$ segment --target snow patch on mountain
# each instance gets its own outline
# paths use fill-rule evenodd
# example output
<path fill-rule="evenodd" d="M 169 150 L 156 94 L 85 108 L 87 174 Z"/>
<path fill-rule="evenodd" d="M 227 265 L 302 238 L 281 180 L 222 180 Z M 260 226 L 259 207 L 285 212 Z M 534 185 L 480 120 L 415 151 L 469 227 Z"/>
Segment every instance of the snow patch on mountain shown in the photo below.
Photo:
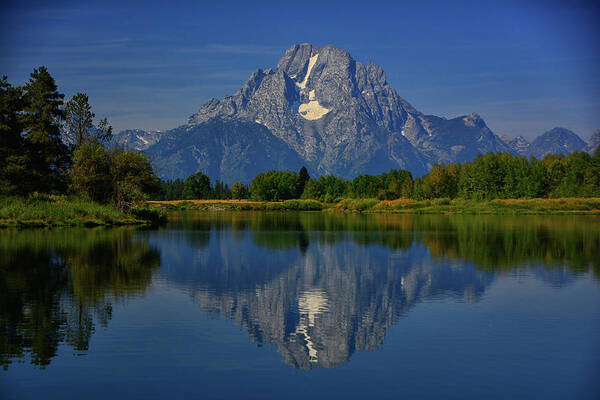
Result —
<path fill-rule="evenodd" d="M 304 118 L 310 120 L 315 120 L 319 119 L 331 111 L 331 110 L 320 105 L 318 101 L 312 100 L 307 103 L 300 105 L 298 109 L 299 114 Z"/>
<path fill-rule="evenodd" d="M 318 54 L 313 55 L 315 56 L 310 57 L 306 74 L 303 81 L 300 83 L 296 83 L 297 86 L 302 89 L 305 89 L 308 79 L 312 70 L 312 69 L 317 61 L 318 57 Z"/>

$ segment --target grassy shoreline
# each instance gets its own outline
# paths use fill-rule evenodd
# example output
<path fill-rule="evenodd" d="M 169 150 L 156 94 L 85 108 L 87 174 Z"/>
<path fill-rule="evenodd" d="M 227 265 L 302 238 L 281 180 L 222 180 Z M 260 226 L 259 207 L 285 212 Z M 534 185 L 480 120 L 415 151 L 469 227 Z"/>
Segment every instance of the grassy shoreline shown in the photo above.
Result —
<path fill-rule="evenodd" d="M 138 226 L 152 225 L 166 220 L 166 212 L 146 207 L 140 207 L 132 208 L 129 213 L 121 212 L 110 206 L 97 203 L 75 197 L 38 195 L 25 198 L 21 197 L 8 197 L 0 199 L 0 228 L 15 227 L 19 228 L 32 227 L 87 227 L 131 225 Z"/>
<path fill-rule="evenodd" d="M 600 215 L 600 198 L 525 199 L 500 199 L 489 201 L 481 201 L 440 199 L 417 201 L 409 199 L 382 201 L 375 199 L 343 199 L 336 203 L 324 203 L 313 200 L 289 200 L 278 202 L 239 200 L 191 200 L 169 201 L 148 201 L 144 207 L 134 207 L 127 213 L 119 211 L 110 206 L 100 204 L 74 197 L 37 195 L 26 198 L 18 197 L 0 198 L 0 228 L 15 227 L 19 228 L 32 227 L 87 227 L 131 225 L 136 226 L 148 226 L 166 222 L 166 212 L 170 210 L 232 211 L 316 211 L 370 213 L 436 214 L 473 215 L 518 215 L 533 214 L 542 215 L 575 214 Z"/>
<path fill-rule="evenodd" d="M 324 203 L 313 200 L 288 200 L 281 202 L 276 202 L 241 200 L 186 200 L 164 201 L 148 201 L 147 205 L 151 207 L 172 210 L 232 211 L 241 210 L 274 211 L 297 211 L 306 210 L 317 211 L 321 210 L 346 212 L 381 213 L 442 214 L 463 214 L 467 215 L 490 214 L 504 215 L 535 214 L 585 214 L 600 215 L 600 198 L 570 198 L 548 199 L 499 199 L 488 201 L 454 200 L 440 199 L 418 201 L 410 199 L 401 199 L 389 201 L 382 201 L 375 199 L 343 199 L 336 203 Z"/>

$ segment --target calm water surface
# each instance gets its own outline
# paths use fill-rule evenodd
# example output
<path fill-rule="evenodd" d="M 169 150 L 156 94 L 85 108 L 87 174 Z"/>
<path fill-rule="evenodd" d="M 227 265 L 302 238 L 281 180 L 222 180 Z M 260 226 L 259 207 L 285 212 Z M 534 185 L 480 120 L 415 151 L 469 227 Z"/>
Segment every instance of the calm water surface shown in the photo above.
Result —
<path fill-rule="evenodd" d="M 0 399 L 204 398 L 314 398 L 499 398 L 600 399 L 600 218 L 596 216 L 568 216 L 470 217 L 241 212 L 237 213 L 179 213 L 168 226 L 157 230 L 108 229 L 0 230 Z"/>

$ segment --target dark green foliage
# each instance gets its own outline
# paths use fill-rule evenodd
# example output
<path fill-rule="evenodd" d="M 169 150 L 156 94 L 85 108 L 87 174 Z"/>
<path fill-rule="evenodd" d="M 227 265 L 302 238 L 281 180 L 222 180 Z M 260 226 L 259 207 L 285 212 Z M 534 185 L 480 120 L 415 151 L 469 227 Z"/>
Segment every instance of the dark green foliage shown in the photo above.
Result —
<path fill-rule="evenodd" d="M 459 180 L 459 189 L 456 195 L 447 197 L 477 200 L 548 197 L 585 197 L 598 196 L 600 192 L 598 177 L 598 171 L 594 169 L 594 162 L 589 154 L 582 152 L 576 152 L 566 156 L 547 155 L 542 162 L 534 158 L 528 159 L 504 153 L 480 155 L 472 162 L 463 164 L 460 169 Z M 426 191 L 424 198 L 435 198 L 436 196 L 427 196 Z M 428 180 L 431 173 L 422 178 Z"/>
<path fill-rule="evenodd" d="M 65 129 L 73 141 L 75 146 L 81 145 L 88 137 L 93 125 L 93 119 L 95 116 L 91 109 L 87 95 L 83 93 L 77 93 L 67 103 L 65 109 Z"/>
<path fill-rule="evenodd" d="M 57 85 L 44 66 L 32 72 L 29 82 L 23 88 L 13 88 L 4 76 L 0 82 L 0 133 L 1 137 L 0 148 L 0 193 L 10 193 L 23 195 L 34 191 L 45 192 L 58 192 L 65 189 L 66 183 L 64 174 L 69 165 L 70 159 L 69 149 L 62 143 L 60 136 L 60 123 L 63 117 L 62 105 L 64 96 L 57 91 Z"/>
<path fill-rule="evenodd" d="M 102 119 L 95 129 L 93 125 L 93 119 L 95 115 L 91 110 L 88 97 L 85 93 L 77 93 L 67 103 L 65 109 L 65 120 L 64 127 L 68 138 L 72 143 L 73 147 L 77 147 L 83 144 L 92 144 L 108 142 L 112 136 L 112 128 L 108 123 L 106 118 Z"/>
<path fill-rule="evenodd" d="M 214 199 L 231 199 L 231 191 L 228 186 L 228 185 L 218 180 L 215 183 L 214 187 L 212 189 L 212 194 L 210 197 Z"/>
<path fill-rule="evenodd" d="M 115 150 L 110 153 L 100 143 L 110 140 L 112 129 L 106 119 L 101 120 L 96 128 L 92 127 L 94 115 L 85 94 L 77 93 L 62 110 L 64 96 L 57 91 L 57 85 L 44 66 L 34 70 L 28 83 L 22 88 L 13 88 L 4 76 L 0 81 L 0 195 L 25 195 L 35 192 L 60 194 L 66 192 L 68 186 L 73 192 L 95 201 L 105 203 L 113 202 L 121 209 L 127 208 L 134 202 L 147 198 L 148 194 L 155 192 L 157 183 L 147 158 L 143 155 Z M 74 145 L 70 149 L 62 142 L 60 126 L 63 121 Z"/>
<path fill-rule="evenodd" d="M 105 203 L 112 199 L 113 183 L 111 172 L 111 158 L 103 146 L 99 144 L 80 144 L 73 153 L 73 165 L 70 171 L 71 183 L 71 187 L 73 191 L 94 201 Z"/>
<path fill-rule="evenodd" d="M 306 182 L 302 196 L 303 199 L 315 199 L 329 203 L 338 201 L 341 198 L 377 198 L 389 200 L 404 197 L 411 197 L 413 190 L 413 181 L 410 172 L 406 171 L 391 170 L 389 173 L 384 173 L 376 176 L 370 175 L 361 175 L 350 181 L 346 181 L 332 175 L 326 176 L 322 176 L 317 179 L 311 178 Z"/>
<path fill-rule="evenodd" d="M 161 188 L 160 195 L 155 199 L 160 200 L 178 200 L 183 199 L 184 182 L 180 179 L 161 181 Z"/>
<path fill-rule="evenodd" d="M 168 221 L 167 212 L 161 209 L 150 207 L 133 207 L 129 210 L 131 214 L 138 219 L 148 221 L 153 225 L 158 225 L 166 223 Z"/>
<path fill-rule="evenodd" d="M 132 151 L 122 151 L 118 149 L 107 150 L 102 144 L 82 142 L 75 150 L 73 156 L 73 165 L 69 172 L 71 180 L 71 190 L 81 196 L 97 202 L 106 204 L 110 203 L 119 210 L 130 211 L 136 204 L 155 196 L 160 192 L 160 180 L 155 176 L 149 161 L 145 154 Z"/>
<path fill-rule="evenodd" d="M 179 179 L 173 180 L 161 181 L 160 186 L 160 192 L 152 198 L 155 200 L 173 200 L 216 199 L 240 199 L 248 197 L 248 188 L 240 182 L 236 182 L 230 190 L 229 185 L 217 180 L 213 186 L 211 186 L 209 177 L 202 173 L 198 173 L 189 177 L 184 181 Z"/>
<path fill-rule="evenodd" d="M 289 171 L 269 171 L 267 172 L 258 174 L 253 180 L 250 185 L 250 194 L 252 199 L 257 200 L 276 201 L 296 198 L 299 190 L 299 181 L 297 173 Z"/>
<path fill-rule="evenodd" d="M 240 199 L 244 199 L 248 197 L 248 188 L 240 182 L 236 182 L 232 185 L 231 192 L 231 198 L 234 199 L 238 200 Z"/>
<path fill-rule="evenodd" d="M 0 79 L 0 195 L 15 194 L 21 194 L 23 189 L 22 185 L 29 172 L 28 169 L 29 160 L 24 143 L 25 140 L 20 133 L 23 131 L 22 124 L 22 119 L 20 113 L 23 107 L 22 89 L 13 87 L 8 83 L 6 75 Z"/>
<path fill-rule="evenodd" d="M 29 81 L 24 87 L 23 127 L 25 134 L 27 151 L 29 158 L 29 179 L 24 183 L 26 192 L 38 191 L 47 192 L 64 190 L 65 186 L 64 174 L 69 165 L 70 160 L 68 148 L 62 143 L 60 135 L 60 122 L 64 116 L 62 108 L 64 95 L 59 93 L 55 82 L 45 67 L 41 67 L 32 73 Z"/>
<path fill-rule="evenodd" d="M 188 177 L 184 182 L 183 187 L 182 198 L 187 200 L 200 199 L 206 199 L 211 197 L 212 190 L 210 184 L 210 178 L 206 175 L 200 172 L 199 172 Z"/>
<path fill-rule="evenodd" d="M 600 197 L 600 147 L 596 149 L 596 150 L 590 160 L 588 168 L 584 176 L 584 182 L 585 192 L 587 196 L 596 197 Z"/>
<path fill-rule="evenodd" d="M 298 189 L 297 198 L 299 198 L 302 196 L 306 183 L 310 178 L 310 176 L 305 166 L 304 167 L 303 165 L 298 174 Z"/>
<path fill-rule="evenodd" d="M 112 193 L 113 199 L 113 203 L 117 209 L 122 210 L 130 209 L 134 204 L 144 200 L 148 200 L 151 196 L 156 195 L 160 192 L 160 181 L 154 174 L 152 167 L 149 160 L 145 154 L 132 151 L 121 152 L 116 150 L 111 156 L 111 174 L 113 185 Z"/>
<path fill-rule="evenodd" d="M 462 164 L 434 165 L 428 174 L 413 181 L 409 172 L 393 170 L 386 174 L 374 175 L 360 175 L 352 181 L 347 181 L 331 176 L 309 179 L 306 183 L 302 198 L 307 199 L 316 199 L 327 202 L 334 202 L 342 198 L 377 198 L 381 200 L 391 200 L 401 198 L 412 198 L 418 200 L 444 198 L 451 199 L 455 198 L 482 201 L 497 199 L 555 197 L 589 197 L 600 196 L 600 156 L 597 150 L 593 157 L 583 152 L 576 152 L 566 156 L 549 155 L 542 162 L 534 158 L 528 159 L 504 153 L 479 155 L 474 161 Z"/>

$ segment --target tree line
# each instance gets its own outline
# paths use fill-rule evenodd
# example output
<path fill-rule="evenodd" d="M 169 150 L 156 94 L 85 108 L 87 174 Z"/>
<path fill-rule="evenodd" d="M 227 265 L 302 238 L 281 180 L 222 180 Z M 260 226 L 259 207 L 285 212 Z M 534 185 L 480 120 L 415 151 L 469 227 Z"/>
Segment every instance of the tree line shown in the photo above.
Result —
<path fill-rule="evenodd" d="M 75 194 L 100 203 L 111 204 L 122 211 L 134 204 L 160 192 L 160 181 L 155 175 L 150 163 L 144 154 L 131 151 L 124 151 L 111 143 L 113 129 L 105 118 L 94 124 L 94 116 L 87 95 L 79 92 L 66 102 L 49 72 L 43 66 L 31 72 L 29 81 L 24 86 L 12 86 L 5 75 L 0 81 L 0 196 L 14 195 L 25 196 L 36 192 L 52 194 Z"/>
<path fill-rule="evenodd" d="M 160 199 L 166 200 L 187 199 L 239 199 L 246 198 L 263 201 L 276 201 L 292 199 L 312 199 L 330 203 L 345 198 L 376 198 L 380 200 L 391 200 L 401 198 L 420 200 L 440 198 L 478 200 L 535 198 L 584 197 L 600 197 L 600 149 L 592 155 L 585 152 L 576 152 L 567 156 L 549 154 L 541 160 L 516 156 L 506 153 L 491 153 L 480 155 L 472 162 L 434 165 L 428 174 L 415 180 L 407 170 L 394 170 L 377 175 L 360 175 L 350 181 L 331 175 L 311 178 L 304 166 L 299 172 L 285 171 L 270 171 L 257 174 L 248 187 L 237 181 L 231 188 L 218 181 L 211 187 L 209 176 L 199 172 L 186 179 L 162 182 Z"/>

